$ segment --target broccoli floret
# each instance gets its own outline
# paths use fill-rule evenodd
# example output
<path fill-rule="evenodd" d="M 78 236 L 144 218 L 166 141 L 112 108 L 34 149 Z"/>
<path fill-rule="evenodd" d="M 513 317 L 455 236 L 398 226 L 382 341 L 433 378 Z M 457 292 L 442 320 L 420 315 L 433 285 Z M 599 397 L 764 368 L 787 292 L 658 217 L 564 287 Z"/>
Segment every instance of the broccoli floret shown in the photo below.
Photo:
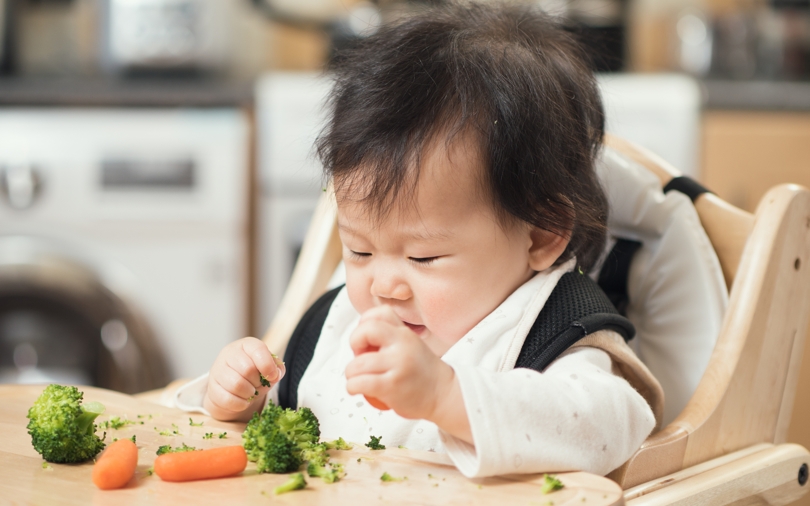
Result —
<path fill-rule="evenodd" d="M 30 420 L 27 426 L 34 448 L 46 461 L 58 463 L 72 463 L 85 461 L 94 457 L 105 447 L 104 441 L 95 434 L 96 427 L 94 420 L 105 410 L 104 406 L 97 402 L 82 404 L 83 394 L 76 387 L 51 384 L 46 388 L 29 410 L 27 416 Z"/>
<path fill-rule="evenodd" d="M 364 445 L 366 446 L 373 450 L 382 450 L 386 448 L 385 446 L 380 443 L 382 436 L 378 437 L 371 435 L 370 437 L 370 441 Z"/>
<path fill-rule="evenodd" d="M 345 450 L 350 450 L 354 447 L 345 441 L 342 437 L 337 438 L 339 439 L 329 442 L 324 442 L 326 449 Z"/>
<path fill-rule="evenodd" d="M 403 481 L 407 479 L 407 477 L 402 477 L 400 478 L 391 476 L 388 472 L 384 472 L 380 478 L 381 481 L 386 482 L 396 482 Z"/>
<path fill-rule="evenodd" d="M 325 482 L 330 484 L 340 480 L 345 474 L 342 464 L 320 465 L 312 461 L 308 463 L 307 472 L 311 477 L 320 477 Z"/>
<path fill-rule="evenodd" d="M 296 473 L 291 475 L 289 479 L 284 483 L 273 490 L 276 495 L 293 491 L 302 489 L 306 487 L 306 481 L 302 473 Z"/>
<path fill-rule="evenodd" d="M 541 487 L 541 491 L 544 495 L 549 493 L 563 488 L 564 484 L 555 476 L 546 474 L 544 477 L 544 481 Z"/>
<path fill-rule="evenodd" d="M 267 380 L 264 376 L 260 374 L 260 384 L 265 387 L 269 387 L 272 386 L 272 385 L 269 380 Z M 257 391 L 256 396 L 258 393 Z"/>
<path fill-rule="evenodd" d="M 243 434 L 243 444 L 250 461 L 256 462 L 258 472 L 283 473 L 297 471 L 304 461 L 303 452 L 317 445 L 320 435 L 319 425 L 316 416 L 307 408 L 302 408 L 297 411 L 282 408 L 271 403 L 260 413 L 256 413 L 247 425 Z"/>

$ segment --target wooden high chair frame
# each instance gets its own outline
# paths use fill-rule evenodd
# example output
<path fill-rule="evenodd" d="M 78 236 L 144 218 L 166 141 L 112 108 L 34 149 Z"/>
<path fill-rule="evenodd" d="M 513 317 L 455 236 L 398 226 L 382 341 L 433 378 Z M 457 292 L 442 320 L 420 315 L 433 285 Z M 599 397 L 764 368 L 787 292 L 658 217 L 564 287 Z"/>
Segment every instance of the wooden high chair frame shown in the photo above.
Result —
<path fill-rule="evenodd" d="M 805 482 L 810 455 L 802 446 L 785 443 L 796 388 L 810 309 L 810 191 L 795 185 L 779 185 L 767 192 L 754 215 L 733 207 L 712 194 L 703 194 L 694 202 L 701 222 L 718 256 L 730 293 L 730 302 L 717 343 L 704 376 L 684 411 L 660 432 L 653 434 L 627 463 L 609 476 L 624 488 L 627 504 L 786 504 L 799 498 L 810 488 Z M 332 193 L 325 193 L 318 205 L 286 293 L 264 340 L 271 350 L 282 355 L 293 330 L 305 311 L 324 291 L 342 256 L 336 223 L 336 209 Z M 680 173 L 657 156 L 622 139 L 607 135 L 605 144 L 648 169 L 661 180 L 662 186 Z"/>

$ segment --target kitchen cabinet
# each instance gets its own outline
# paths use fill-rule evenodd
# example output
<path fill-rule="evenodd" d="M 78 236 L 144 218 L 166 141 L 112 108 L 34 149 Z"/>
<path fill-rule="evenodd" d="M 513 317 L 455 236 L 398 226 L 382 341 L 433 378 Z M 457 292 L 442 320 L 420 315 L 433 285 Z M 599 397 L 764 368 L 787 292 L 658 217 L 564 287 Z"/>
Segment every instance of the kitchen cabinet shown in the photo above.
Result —
<path fill-rule="evenodd" d="M 796 112 L 707 110 L 703 116 L 702 163 L 702 180 L 705 185 L 730 203 L 752 212 L 759 201 L 769 188 L 780 183 L 796 183 L 810 188 L 810 111 Z M 810 448 L 810 348 L 806 340 L 802 365 L 794 405 L 788 440 Z M 810 495 L 806 495 L 795 505 L 810 506 Z"/>

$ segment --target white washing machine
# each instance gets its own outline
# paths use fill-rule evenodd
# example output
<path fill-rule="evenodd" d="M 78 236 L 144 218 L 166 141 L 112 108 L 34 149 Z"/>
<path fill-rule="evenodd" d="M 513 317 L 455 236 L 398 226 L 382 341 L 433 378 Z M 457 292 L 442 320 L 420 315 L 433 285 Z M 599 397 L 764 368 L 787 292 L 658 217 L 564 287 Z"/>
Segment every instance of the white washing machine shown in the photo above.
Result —
<path fill-rule="evenodd" d="M 130 392 L 159 387 L 175 377 L 193 377 L 207 371 L 223 345 L 246 334 L 247 326 L 247 204 L 249 125 L 241 110 L 225 109 L 5 109 L 0 112 L 0 282 L 0 382 L 55 381 L 93 384 Z"/>

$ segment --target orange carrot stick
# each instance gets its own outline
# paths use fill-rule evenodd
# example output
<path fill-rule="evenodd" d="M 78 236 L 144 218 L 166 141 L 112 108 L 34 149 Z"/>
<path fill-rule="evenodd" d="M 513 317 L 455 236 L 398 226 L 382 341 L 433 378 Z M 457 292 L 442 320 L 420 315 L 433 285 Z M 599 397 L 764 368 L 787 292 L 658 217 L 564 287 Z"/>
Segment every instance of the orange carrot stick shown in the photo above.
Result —
<path fill-rule="evenodd" d="M 95 485 L 102 490 L 106 490 L 120 488 L 126 485 L 134 475 L 137 464 L 138 456 L 138 451 L 134 442 L 129 439 L 119 439 L 108 446 L 96 462 L 93 468 L 92 479 Z"/>
<path fill-rule="evenodd" d="M 166 481 L 187 481 L 225 477 L 240 473 L 247 467 L 247 457 L 243 446 L 235 445 L 204 450 L 175 453 L 168 453 L 158 456 L 154 463 L 154 471 L 162 479 Z"/>

